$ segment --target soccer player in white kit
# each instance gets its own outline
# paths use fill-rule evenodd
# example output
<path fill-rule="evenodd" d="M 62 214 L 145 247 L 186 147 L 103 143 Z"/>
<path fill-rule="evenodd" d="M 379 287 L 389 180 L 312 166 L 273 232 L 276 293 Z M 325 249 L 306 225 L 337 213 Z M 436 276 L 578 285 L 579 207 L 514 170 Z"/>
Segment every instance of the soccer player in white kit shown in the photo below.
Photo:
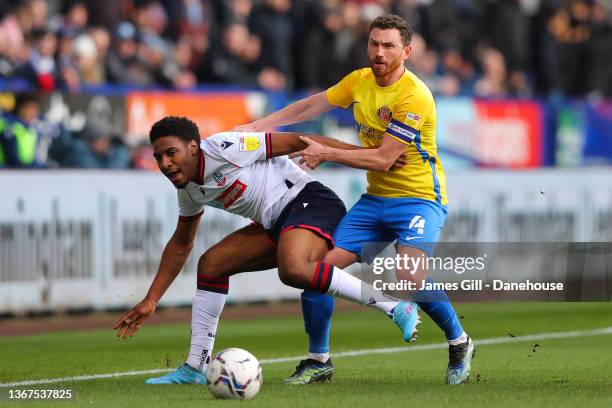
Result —
<path fill-rule="evenodd" d="M 417 304 L 389 297 L 341 269 L 322 261 L 326 254 L 333 246 L 332 233 L 346 212 L 343 202 L 329 189 L 309 176 L 285 155 L 306 148 L 297 133 L 268 133 L 232 132 L 218 133 L 201 141 L 197 125 L 187 118 L 171 116 L 154 123 L 149 135 L 160 170 L 177 188 L 180 213 L 176 229 L 163 251 L 158 271 L 145 298 L 121 318 L 115 326 L 118 337 L 131 337 L 154 311 L 159 300 L 179 273 L 191 251 L 198 224 L 205 206 L 211 206 L 252 219 L 254 223 L 232 233 L 203 254 L 198 262 L 197 287 L 192 310 L 192 335 L 190 351 L 186 363 L 167 375 L 146 380 L 150 384 L 187 383 L 206 383 L 204 373 L 212 353 L 219 317 L 224 306 L 229 287 L 229 275 L 277 267 L 281 281 L 290 286 L 340 297 L 381 310 L 401 328 L 405 342 L 415 338 L 419 321 Z M 312 136 L 322 143 L 330 143 L 342 148 L 357 148 L 327 138 Z"/>

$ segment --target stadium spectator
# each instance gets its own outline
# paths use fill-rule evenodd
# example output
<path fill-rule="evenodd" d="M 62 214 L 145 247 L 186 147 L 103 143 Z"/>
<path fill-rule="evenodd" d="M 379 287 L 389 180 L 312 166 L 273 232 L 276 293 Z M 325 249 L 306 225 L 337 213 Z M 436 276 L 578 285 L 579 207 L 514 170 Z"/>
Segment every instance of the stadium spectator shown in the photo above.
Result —
<path fill-rule="evenodd" d="M 343 4 L 342 9 L 342 18 L 343 28 L 339 31 L 336 50 L 337 56 L 342 62 L 343 68 L 343 72 L 349 71 L 358 66 L 365 66 L 367 63 L 367 56 L 364 50 L 362 41 L 366 35 L 368 26 L 370 21 L 366 20 L 361 8 L 355 2 L 348 2 Z"/>
<path fill-rule="evenodd" d="M 76 135 L 65 131 L 60 138 L 55 139 L 49 151 L 50 156 L 60 167 L 77 168 L 91 168 L 124 169 L 130 167 L 131 159 L 130 151 L 120 137 L 112 134 L 112 125 L 102 120 L 89 119 L 82 130 Z"/>
<path fill-rule="evenodd" d="M 73 92 L 77 92 L 80 88 L 80 78 L 75 53 L 74 42 L 77 32 L 75 29 L 68 26 L 65 26 L 60 29 L 58 36 L 58 48 L 57 61 L 60 78 L 60 81 L 63 87 Z"/>
<path fill-rule="evenodd" d="M 263 67 L 259 81 L 266 89 L 281 89 L 287 86 L 291 87 L 293 82 L 293 71 L 292 52 L 293 30 L 290 12 L 291 0 L 263 0 L 262 4 L 254 8 L 249 21 L 250 31 L 260 38 L 265 47 L 262 47 L 261 60 Z"/>
<path fill-rule="evenodd" d="M 452 76 L 443 76 L 437 72 L 438 64 L 438 55 L 434 51 L 427 49 L 427 46 L 422 36 L 415 33 L 412 38 L 411 42 L 412 48 L 411 58 L 407 62 L 408 68 L 420 78 L 430 89 L 433 93 L 447 95 L 456 95 L 459 90 L 459 79 Z"/>
<path fill-rule="evenodd" d="M 305 43 L 303 49 L 304 54 L 302 67 L 303 71 L 304 84 L 310 90 L 315 91 L 326 89 L 341 79 L 345 72 L 344 67 L 344 60 L 347 55 L 346 45 L 342 43 L 343 38 L 339 35 L 343 28 L 343 21 L 340 7 L 332 7 L 324 10 L 321 14 L 321 24 L 312 29 L 308 36 L 305 39 Z"/>
<path fill-rule="evenodd" d="M 46 157 L 46 150 L 43 145 L 43 136 L 37 127 L 38 123 L 40 108 L 40 104 L 37 96 L 32 94 L 20 94 L 16 97 L 14 107 L 11 112 L 5 112 L 0 118 L 0 167 L 25 168 L 38 168 L 45 167 Z"/>
<path fill-rule="evenodd" d="M 222 35 L 222 44 L 213 51 L 211 58 L 212 61 L 208 71 L 204 75 L 214 82 L 225 83 L 252 87 L 257 86 L 258 82 L 259 60 L 259 53 L 261 49 L 261 45 L 257 38 L 250 34 L 246 25 L 238 23 L 232 23 L 224 31 Z"/>
<path fill-rule="evenodd" d="M 183 69 L 187 69 L 197 74 L 202 64 L 206 62 L 205 57 L 210 48 L 211 39 L 216 37 L 218 28 L 215 22 L 217 20 L 212 2 L 207 0 L 183 0 L 180 2 L 172 2 L 179 5 L 178 10 L 178 16 L 174 19 L 173 32 L 176 32 L 176 47 L 181 49 L 174 51 L 185 57 L 189 54 L 189 61 L 186 63 L 178 63 Z"/>
<path fill-rule="evenodd" d="M 195 61 L 194 51 L 192 45 L 191 37 L 183 36 L 176 44 L 172 52 L 172 58 L 175 63 L 168 67 L 173 71 L 167 71 L 168 75 L 172 78 L 172 83 L 175 88 L 180 89 L 189 89 L 195 87 L 197 84 L 197 79 L 192 70 L 197 61 Z"/>
<path fill-rule="evenodd" d="M 87 25 L 89 20 L 89 14 L 88 9 L 84 1 L 75 1 L 71 0 L 64 2 L 64 19 L 63 24 L 65 27 L 69 27 L 73 29 L 79 33 L 85 31 Z"/>
<path fill-rule="evenodd" d="M 228 2 L 224 2 L 225 4 L 229 3 L 229 7 L 227 7 L 226 15 L 225 19 L 226 23 L 230 21 L 239 22 L 245 24 L 247 23 L 252 11 L 253 5 L 253 0 L 229 0 Z"/>
<path fill-rule="evenodd" d="M 472 92 L 473 80 L 474 73 L 470 62 L 464 58 L 459 49 L 450 46 L 449 48 L 440 53 L 440 65 L 439 70 L 442 77 L 439 85 L 438 92 L 443 95 L 452 96 L 462 94 L 468 94 Z"/>
<path fill-rule="evenodd" d="M 94 26 L 89 30 L 89 34 L 93 40 L 100 60 L 105 61 L 108 55 L 110 47 L 111 41 L 110 34 L 106 28 L 99 26 Z"/>
<path fill-rule="evenodd" d="M 32 28 L 38 30 L 42 30 L 47 28 L 49 7 L 47 1 L 43 0 L 31 0 L 28 4 L 31 15 Z"/>
<path fill-rule="evenodd" d="M 502 97 L 507 95 L 506 81 L 506 69 L 503 55 L 497 50 L 493 48 L 488 47 L 481 49 L 479 61 L 482 71 L 482 75 L 477 81 L 474 86 L 474 91 L 477 96 L 497 98 Z"/>
<path fill-rule="evenodd" d="M 563 75 L 560 76 L 560 82 L 556 85 L 565 93 L 572 95 L 584 93 L 585 87 L 586 61 L 588 61 L 587 48 L 587 43 L 591 35 L 589 24 L 589 9 L 586 3 L 582 1 L 577 1 L 572 3 L 569 9 L 558 9 L 551 18 L 549 22 L 549 29 L 555 39 L 556 47 L 558 51 L 557 59 L 554 63 L 562 68 Z"/>
<path fill-rule="evenodd" d="M 612 95 L 612 64 L 612 25 L 609 11 L 600 2 L 593 5 L 591 17 L 591 38 L 588 45 L 591 58 L 591 62 L 588 66 L 588 72 L 586 77 L 589 79 L 588 90 L 590 93 L 600 97 L 604 95 Z"/>
<path fill-rule="evenodd" d="M 143 62 L 137 56 L 138 46 L 137 30 L 133 24 L 127 21 L 123 21 L 117 25 L 114 34 L 113 45 L 105 62 L 108 78 L 111 83 L 138 86 L 142 86 L 147 85 L 150 81 L 148 69 Z"/>
<path fill-rule="evenodd" d="M 26 45 L 24 29 L 16 13 L 12 14 L 9 13 L 0 19 L 0 77 L 13 77 L 17 72 L 20 67 L 27 63 L 30 54 L 29 49 Z"/>
<path fill-rule="evenodd" d="M 98 49 L 94 40 L 89 34 L 81 34 L 74 40 L 74 49 L 77 71 L 78 69 L 80 84 L 100 85 L 104 83 L 105 79 L 105 73 L 103 64 Z"/>
<path fill-rule="evenodd" d="M 54 33 L 43 29 L 36 29 L 30 32 L 30 39 L 31 49 L 28 62 L 20 68 L 18 72 L 35 83 L 40 90 L 45 91 L 50 91 L 56 88 L 56 79 L 58 76 L 58 70 L 55 58 L 57 47 L 57 39 Z"/>
<path fill-rule="evenodd" d="M 88 12 L 90 23 L 96 26 L 106 27 L 109 30 L 116 26 L 124 18 L 125 6 L 126 2 L 123 0 L 87 0 L 85 1 Z"/>

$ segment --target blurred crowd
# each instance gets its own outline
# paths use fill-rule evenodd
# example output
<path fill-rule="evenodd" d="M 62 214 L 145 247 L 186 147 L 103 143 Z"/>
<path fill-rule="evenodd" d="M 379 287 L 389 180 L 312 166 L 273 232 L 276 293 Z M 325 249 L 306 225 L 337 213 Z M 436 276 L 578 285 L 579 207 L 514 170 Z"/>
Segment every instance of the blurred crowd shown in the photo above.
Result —
<path fill-rule="evenodd" d="M 351 70 L 367 64 L 366 41 L 369 21 L 382 13 L 395 13 L 404 17 L 415 30 L 409 67 L 426 81 L 435 93 L 446 95 L 474 95 L 486 97 L 530 97 L 534 95 L 612 96 L 612 0 L 117 0 L 3 0 L 0 5 L 0 78 L 22 78 L 38 89 L 46 91 L 57 89 L 77 92 L 84 87 L 111 84 L 133 87 L 158 87 L 188 89 L 204 84 L 219 84 L 262 88 L 268 90 L 320 90 L 330 86 Z"/>
<path fill-rule="evenodd" d="M 92 116 L 87 118 L 78 131 L 69 129 L 60 122 L 48 120 L 41 113 L 41 96 L 33 93 L 20 93 L 15 96 L 12 109 L 4 112 L 0 116 L 0 168 L 59 168 L 120 169 L 135 168 L 156 170 L 156 165 L 149 146 L 148 150 L 143 150 L 144 146 L 129 147 L 124 141 L 121 135 L 115 133 L 111 123 L 103 118 Z"/>
<path fill-rule="evenodd" d="M 438 95 L 468 95 L 488 98 L 583 97 L 598 100 L 612 95 L 612 0 L 101 0 L 3 0 L 0 4 L 0 92 L 4 84 L 25 83 L 25 88 L 35 92 L 104 90 L 108 87 L 186 89 L 213 84 L 274 90 L 296 90 L 317 91 L 328 88 L 352 70 L 367 65 L 366 48 L 369 22 L 380 14 L 393 13 L 403 16 L 415 30 L 408 66 Z M 156 168 L 147 146 L 127 146 L 109 123 L 92 117 L 75 130 L 42 118 L 40 94 L 19 94 L 0 115 L 0 167 Z"/>

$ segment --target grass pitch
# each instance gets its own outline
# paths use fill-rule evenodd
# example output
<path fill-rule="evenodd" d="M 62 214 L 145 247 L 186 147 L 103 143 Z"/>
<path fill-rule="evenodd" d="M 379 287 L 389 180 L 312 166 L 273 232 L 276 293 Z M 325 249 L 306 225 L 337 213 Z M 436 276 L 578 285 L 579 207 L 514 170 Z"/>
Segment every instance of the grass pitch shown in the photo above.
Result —
<path fill-rule="evenodd" d="M 568 406 L 595 407 L 612 406 L 612 334 L 521 341 L 520 336 L 543 333 L 589 330 L 612 326 L 612 303 L 547 303 L 473 304 L 457 305 L 465 327 L 476 341 L 476 353 L 470 383 L 452 387 L 443 384 L 448 352 L 442 348 L 340 357 L 335 358 L 336 372 L 332 382 L 305 386 L 285 386 L 282 379 L 292 372 L 297 361 L 264 364 L 264 385 L 254 401 L 214 401 L 205 386 L 152 386 L 142 382 L 153 374 L 15 387 L 11 389 L 71 389 L 76 396 L 72 402 L 7 402 L 8 387 L 0 387 L 0 404 L 16 404 L 9 406 L 197 407 L 241 404 L 266 407 L 376 406 L 381 407 L 408 406 L 412 407 L 533 406 Z M 0 339 L 0 383 L 176 367 L 184 361 L 189 345 L 189 324 L 185 323 L 165 326 L 144 326 L 136 336 L 128 340 L 116 339 L 111 328 L 87 332 L 64 332 L 33 336 L 4 337 Z M 228 347 L 240 347 L 249 350 L 261 360 L 304 355 L 307 342 L 300 316 L 242 321 L 221 321 L 217 337 L 216 351 Z M 337 312 L 332 322 L 332 352 L 406 346 L 406 351 L 414 345 L 402 343 L 399 330 L 378 311 Z M 442 333 L 425 316 L 418 345 L 445 342 Z M 478 339 L 507 338 L 500 343 L 478 345 Z"/>

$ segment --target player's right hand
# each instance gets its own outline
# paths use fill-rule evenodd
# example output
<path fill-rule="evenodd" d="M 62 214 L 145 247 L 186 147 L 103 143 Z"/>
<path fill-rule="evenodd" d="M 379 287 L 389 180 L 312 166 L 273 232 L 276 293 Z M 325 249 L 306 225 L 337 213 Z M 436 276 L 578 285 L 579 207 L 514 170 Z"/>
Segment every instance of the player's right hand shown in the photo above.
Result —
<path fill-rule="evenodd" d="M 132 308 L 132 309 L 121 317 L 114 327 L 114 330 L 117 330 L 117 337 L 122 337 L 125 339 L 128 337 L 132 337 L 138 330 L 144 321 L 150 317 L 154 312 L 156 308 L 156 303 L 152 301 L 145 299 Z"/>
<path fill-rule="evenodd" d="M 393 164 L 391 168 L 395 170 L 402 168 L 409 163 L 407 153 L 402 153 L 398 158 Z"/>

